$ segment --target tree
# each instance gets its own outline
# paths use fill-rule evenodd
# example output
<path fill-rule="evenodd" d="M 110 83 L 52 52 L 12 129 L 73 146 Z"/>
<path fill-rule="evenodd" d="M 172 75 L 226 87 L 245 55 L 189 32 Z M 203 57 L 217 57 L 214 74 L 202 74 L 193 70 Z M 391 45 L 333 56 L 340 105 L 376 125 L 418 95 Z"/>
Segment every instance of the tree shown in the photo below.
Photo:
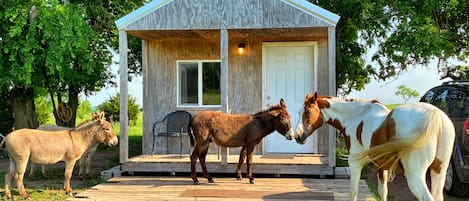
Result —
<path fill-rule="evenodd" d="M 116 93 L 115 95 L 111 97 L 102 104 L 98 106 L 99 111 L 104 111 L 107 118 L 113 120 L 115 120 L 114 119 L 118 121 L 120 118 L 120 93 Z M 140 108 L 138 104 L 137 103 L 135 98 L 129 95 L 128 98 L 128 116 L 129 124 L 135 124 L 138 117 L 139 111 L 140 113 Z"/>
<path fill-rule="evenodd" d="M 418 91 L 414 90 L 413 90 L 409 88 L 404 85 L 399 85 L 397 88 L 397 92 L 396 90 L 395 95 L 401 96 L 404 100 L 405 104 L 411 98 L 419 97 L 419 95 Z"/>
<path fill-rule="evenodd" d="M 336 50 L 337 84 L 342 94 L 349 94 L 353 89 L 358 90 L 363 89 L 364 85 L 369 82 L 371 77 L 381 80 L 385 80 L 400 75 L 417 64 L 428 65 L 431 59 L 436 58 L 440 61 L 436 70 L 445 76 L 455 79 L 463 79 L 468 77 L 468 65 L 451 64 L 451 61 L 461 61 L 467 58 L 469 51 L 469 37 L 467 33 L 469 25 L 469 2 L 455 0 L 433 1 L 420 0 L 410 1 L 379 0 L 373 1 L 351 0 L 309 0 L 312 2 L 341 16 L 336 28 Z M 379 47 L 371 59 L 375 62 L 377 66 L 366 65 L 364 59 L 368 49 L 375 46 Z"/>
<path fill-rule="evenodd" d="M 46 1 L 37 0 L 16 2 L 11 0 L 6 0 L 0 7 L 1 11 L 0 18 L 1 57 L 0 66 L 2 72 L 0 82 L 1 88 L 9 90 L 12 95 L 12 103 L 15 116 L 15 128 L 30 127 L 37 127 L 38 123 L 35 114 L 34 97 L 39 94 L 34 93 L 40 91 L 44 93 L 49 92 L 52 100 L 57 100 L 58 104 L 52 101 L 54 113 L 58 125 L 73 127 L 75 123 L 76 111 L 78 104 L 78 94 L 82 92 L 88 93 L 102 87 L 109 79 L 108 67 L 111 61 L 111 54 L 106 45 L 89 26 L 86 18 L 86 12 L 82 6 L 71 4 L 62 5 L 57 1 L 50 0 Z M 68 102 L 63 101 L 62 97 L 68 97 Z"/>
<path fill-rule="evenodd" d="M 76 0 L 69 0 L 70 3 L 75 4 L 83 5 L 87 13 L 86 15 L 90 26 L 108 46 L 117 52 L 119 47 L 118 31 L 115 24 L 116 20 L 133 11 L 148 2 L 148 0 Z M 129 79 L 132 79 L 132 75 L 137 75 L 142 73 L 141 61 L 142 55 L 141 39 L 130 36 L 128 38 L 128 47 L 129 51 L 128 55 L 129 71 L 128 69 Z"/>

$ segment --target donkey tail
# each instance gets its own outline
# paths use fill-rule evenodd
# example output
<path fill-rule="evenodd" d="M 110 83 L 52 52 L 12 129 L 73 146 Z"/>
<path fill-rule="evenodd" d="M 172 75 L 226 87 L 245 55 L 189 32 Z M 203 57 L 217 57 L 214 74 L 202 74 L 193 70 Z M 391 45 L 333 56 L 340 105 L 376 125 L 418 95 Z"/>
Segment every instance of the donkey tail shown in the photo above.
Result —
<path fill-rule="evenodd" d="M 357 153 L 350 156 L 352 160 L 363 160 L 371 162 L 379 168 L 386 167 L 390 167 L 389 172 L 392 176 L 398 166 L 401 156 L 417 148 L 422 147 L 430 143 L 435 143 L 442 132 L 443 124 L 443 117 L 444 113 L 439 110 L 431 109 L 425 122 L 407 138 L 394 138 L 387 142 Z"/>
<path fill-rule="evenodd" d="M 192 118 L 188 125 L 188 135 L 189 135 L 191 150 L 195 145 L 195 138 L 193 134 L 193 121 Z"/>

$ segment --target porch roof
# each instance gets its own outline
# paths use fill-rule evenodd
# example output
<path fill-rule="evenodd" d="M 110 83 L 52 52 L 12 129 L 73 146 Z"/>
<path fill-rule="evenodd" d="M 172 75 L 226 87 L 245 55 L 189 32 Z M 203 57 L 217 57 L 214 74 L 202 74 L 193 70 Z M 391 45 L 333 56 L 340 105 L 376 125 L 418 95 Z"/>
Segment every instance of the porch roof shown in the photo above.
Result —
<path fill-rule="evenodd" d="M 147 4 L 119 19 L 115 23 L 118 29 L 127 31 L 132 30 L 136 31 L 151 30 L 193 30 L 216 29 L 251 29 L 274 28 L 321 27 L 335 27 L 340 17 L 333 13 L 318 6 L 303 0 L 268 0 L 250 1 L 228 0 L 219 1 L 207 0 L 194 1 L 190 0 L 155 0 Z"/>

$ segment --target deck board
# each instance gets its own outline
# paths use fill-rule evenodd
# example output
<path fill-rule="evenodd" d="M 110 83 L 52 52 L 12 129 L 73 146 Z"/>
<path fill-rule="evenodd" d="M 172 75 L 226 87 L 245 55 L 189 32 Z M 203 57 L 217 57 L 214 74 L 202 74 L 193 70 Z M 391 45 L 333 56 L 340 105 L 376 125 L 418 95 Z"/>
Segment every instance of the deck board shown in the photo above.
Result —
<path fill-rule="evenodd" d="M 256 178 L 256 184 L 250 184 L 247 179 L 239 181 L 234 178 L 215 178 L 215 183 L 210 184 L 201 180 L 201 185 L 193 185 L 191 179 L 187 177 L 152 177 L 130 176 L 123 176 L 110 179 L 107 183 L 99 184 L 85 191 L 78 193 L 75 198 L 69 198 L 68 201 L 80 201 L 95 200 L 99 201 L 116 200 L 176 200 L 180 201 L 197 200 L 219 200 L 223 199 L 224 201 L 259 200 L 348 200 L 349 184 L 349 179 L 322 179 L 300 178 Z M 360 180 L 358 200 L 372 200 L 370 192 L 364 180 Z"/>
<path fill-rule="evenodd" d="M 297 154 L 293 155 L 253 155 L 253 174 L 266 174 L 289 175 L 309 175 L 330 176 L 334 176 L 334 167 L 329 166 L 328 156 L 317 154 Z M 189 155 L 167 154 L 162 155 L 143 155 L 131 158 L 126 162 L 120 165 L 123 172 L 179 172 L 186 173 L 190 172 L 190 160 Z M 216 155 L 207 155 L 206 162 L 209 173 L 234 173 L 240 156 L 234 155 L 230 155 L 227 164 L 221 164 L 221 158 Z M 196 163 L 197 172 L 201 172 L 199 162 Z M 242 171 L 245 173 L 246 165 L 242 165 Z"/>

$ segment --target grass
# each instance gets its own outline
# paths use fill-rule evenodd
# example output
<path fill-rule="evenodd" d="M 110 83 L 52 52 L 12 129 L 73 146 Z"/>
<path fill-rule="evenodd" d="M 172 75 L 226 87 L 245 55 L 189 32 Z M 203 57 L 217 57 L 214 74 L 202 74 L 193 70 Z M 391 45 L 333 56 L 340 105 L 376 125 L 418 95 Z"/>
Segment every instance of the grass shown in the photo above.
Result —
<path fill-rule="evenodd" d="M 46 174 L 46 178 L 43 178 L 39 171 L 36 171 L 33 177 L 29 177 L 29 168 L 24 178 L 25 189 L 29 193 L 32 200 L 41 201 L 63 201 L 70 197 L 65 194 L 63 189 L 64 171 L 63 165 L 59 167 L 47 167 Z M 129 127 L 129 157 L 135 156 L 141 154 L 142 140 L 142 113 L 134 124 Z M 75 176 L 72 177 L 72 183 L 73 193 L 79 192 L 83 191 L 92 186 L 105 182 L 105 181 L 100 178 L 98 170 L 96 170 L 96 175 L 88 179 L 79 186 L 74 181 Z M 103 170 L 109 169 L 119 164 L 119 154 L 112 154 L 108 159 L 99 161 L 103 167 Z M 113 147 L 108 147 L 99 145 L 97 152 L 107 152 L 118 153 L 119 146 Z M 25 200 L 19 196 L 15 182 L 13 180 L 11 190 L 14 200 Z M 6 169 L 0 169 L 0 191 L 4 192 L 4 177 Z M 113 128 L 114 132 L 118 135 L 120 134 L 120 127 L 119 123 L 114 123 Z M 3 193 L 1 199 L 6 199 Z M 31 187 L 36 185 L 41 187 Z M 75 166 L 75 170 L 79 169 Z M 54 122 L 49 123 L 54 125 Z"/>

